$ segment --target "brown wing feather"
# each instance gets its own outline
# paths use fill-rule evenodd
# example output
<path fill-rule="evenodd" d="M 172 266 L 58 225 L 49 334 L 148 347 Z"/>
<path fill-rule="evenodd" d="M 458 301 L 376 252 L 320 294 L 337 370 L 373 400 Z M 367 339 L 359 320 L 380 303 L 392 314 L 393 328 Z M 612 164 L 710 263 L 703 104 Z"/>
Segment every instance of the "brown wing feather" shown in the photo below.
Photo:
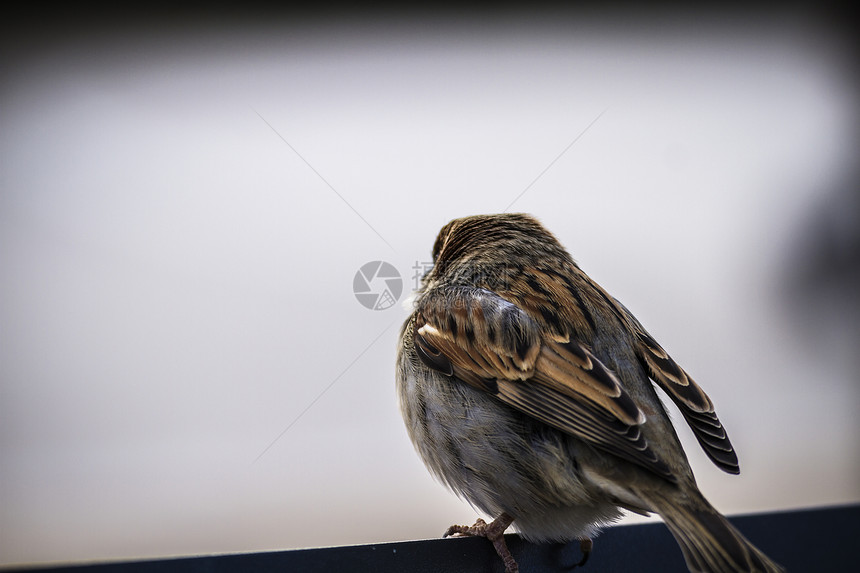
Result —
<path fill-rule="evenodd" d="M 737 456 L 726 432 L 717 416 L 712 402 L 704 391 L 668 354 L 647 332 L 633 315 L 622 304 L 591 280 L 586 278 L 618 316 L 637 337 L 636 353 L 641 363 L 648 373 L 649 377 L 661 387 L 678 407 L 707 456 L 722 470 L 732 474 L 740 473 Z"/>
<path fill-rule="evenodd" d="M 535 381 L 571 397 L 585 399 L 610 413 L 614 417 L 628 425 L 640 425 L 646 420 L 643 413 L 624 390 L 616 376 L 582 345 L 573 341 L 565 343 L 545 341 L 542 346 L 536 362 Z"/>
<path fill-rule="evenodd" d="M 650 376 L 669 396 L 678 407 L 707 456 L 722 470 L 732 474 L 738 474 L 740 470 L 737 456 L 726 432 L 715 412 L 713 403 L 701 388 L 663 349 L 648 333 L 641 329 L 638 340 L 637 353 Z"/>
<path fill-rule="evenodd" d="M 639 428 L 646 418 L 611 371 L 582 345 L 574 341 L 562 342 L 542 339 L 537 326 L 524 311 L 493 293 L 482 289 L 457 287 L 419 307 L 413 332 L 416 351 L 427 366 L 487 392 L 524 413 L 607 451 L 637 464 L 671 481 L 676 481 L 670 470 L 652 451 Z"/>

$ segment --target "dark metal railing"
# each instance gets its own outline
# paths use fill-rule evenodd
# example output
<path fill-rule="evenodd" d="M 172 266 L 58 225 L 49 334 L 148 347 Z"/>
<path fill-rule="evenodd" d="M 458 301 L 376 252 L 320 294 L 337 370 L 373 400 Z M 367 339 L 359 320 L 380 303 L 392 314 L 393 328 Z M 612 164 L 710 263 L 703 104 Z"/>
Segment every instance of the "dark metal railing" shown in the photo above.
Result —
<path fill-rule="evenodd" d="M 393 573 L 502 572 L 503 566 L 489 542 L 476 538 L 453 538 L 416 541 L 257 553 L 203 556 L 111 563 L 41 567 L 22 567 L 8 570 L 60 573 L 200 573 L 241 572 L 257 573 L 316 572 Z M 847 572 L 860 570 L 860 505 L 788 511 L 729 517 L 743 534 L 768 555 L 794 573 Z M 667 529 L 661 522 L 608 528 L 595 540 L 593 553 L 584 568 L 575 570 L 585 573 L 635 572 L 640 573 L 682 573 L 687 571 L 681 553 Z M 579 543 L 537 545 L 523 541 L 516 535 L 509 535 L 506 540 L 523 573 L 566 572 L 580 560 Z"/>

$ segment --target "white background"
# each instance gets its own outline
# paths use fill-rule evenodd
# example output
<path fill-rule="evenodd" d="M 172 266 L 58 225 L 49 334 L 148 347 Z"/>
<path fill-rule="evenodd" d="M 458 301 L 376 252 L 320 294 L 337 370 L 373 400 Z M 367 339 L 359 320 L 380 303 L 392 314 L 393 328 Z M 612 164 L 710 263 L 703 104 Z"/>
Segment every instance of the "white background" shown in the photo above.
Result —
<path fill-rule="evenodd" d="M 427 262 L 437 230 L 451 218 L 507 209 L 535 214 L 566 245 L 583 269 L 623 302 L 712 396 L 740 454 L 742 476 L 726 476 L 708 462 L 684 427 L 681 431 L 703 492 L 726 514 L 860 501 L 858 426 L 856 297 L 819 268 L 821 229 L 840 242 L 860 228 L 851 206 L 856 156 L 856 91 L 827 28 L 790 16 L 710 17 L 621 23 L 613 18 L 345 20 L 94 29 L 7 56 L 0 108 L 0 563 L 91 560 L 332 545 L 436 537 L 452 522 L 471 523 L 476 514 L 428 476 L 407 438 L 394 396 L 394 346 L 406 309 L 367 310 L 352 296 L 353 275 L 366 261 L 385 260 L 398 267 L 410 292 L 415 263 Z"/>

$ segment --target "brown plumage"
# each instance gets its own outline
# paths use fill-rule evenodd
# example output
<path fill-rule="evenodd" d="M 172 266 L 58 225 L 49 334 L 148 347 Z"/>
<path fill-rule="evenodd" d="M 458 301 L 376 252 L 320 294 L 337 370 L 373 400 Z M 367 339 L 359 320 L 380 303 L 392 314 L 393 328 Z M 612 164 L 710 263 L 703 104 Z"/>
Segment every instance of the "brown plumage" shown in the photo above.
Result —
<path fill-rule="evenodd" d="M 453 490 L 497 521 L 468 528 L 455 525 L 449 533 L 480 534 L 492 539 L 510 572 L 517 568 L 500 535 L 511 522 L 524 537 L 538 541 L 584 539 L 621 515 L 619 508 L 660 514 L 678 541 L 691 571 L 780 571 L 779 567 L 746 541 L 701 495 L 675 431 L 651 383 L 659 385 L 679 408 L 707 455 L 718 467 L 730 473 L 739 473 L 737 456 L 708 396 L 645 330 L 630 312 L 584 273 L 550 232 L 528 215 L 508 214 L 469 217 L 452 221 L 441 229 L 433 249 L 434 265 L 417 294 L 415 309 L 401 332 L 397 378 L 401 406 L 410 436 L 428 468 Z"/>

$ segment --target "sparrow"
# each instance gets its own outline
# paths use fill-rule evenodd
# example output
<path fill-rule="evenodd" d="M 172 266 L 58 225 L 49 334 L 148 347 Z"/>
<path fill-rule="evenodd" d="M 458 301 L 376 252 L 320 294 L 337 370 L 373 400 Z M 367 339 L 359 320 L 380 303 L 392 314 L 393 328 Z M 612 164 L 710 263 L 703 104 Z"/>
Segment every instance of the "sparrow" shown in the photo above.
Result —
<path fill-rule="evenodd" d="M 626 308 L 584 273 L 556 238 L 534 218 L 520 213 L 457 218 L 441 228 L 433 248 L 433 265 L 414 296 L 414 309 L 401 330 L 397 355 L 396 384 L 401 410 L 411 441 L 431 474 L 480 511 L 495 518 L 489 525 L 480 519 L 472 526 L 452 525 L 444 535 L 481 535 L 492 541 L 508 573 L 519 571 L 502 535 L 511 524 L 525 539 L 535 542 L 580 541 L 586 563 L 593 536 L 628 510 L 642 515 L 660 514 L 676 540 L 691 572 L 776 572 L 784 570 L 744 538 L 701 494 L 671 421 L 656 392 L 655 384 L 676 404 L 709 459 L 729 474 L 739 474 L 738 458 L 711 400 Z"/>

